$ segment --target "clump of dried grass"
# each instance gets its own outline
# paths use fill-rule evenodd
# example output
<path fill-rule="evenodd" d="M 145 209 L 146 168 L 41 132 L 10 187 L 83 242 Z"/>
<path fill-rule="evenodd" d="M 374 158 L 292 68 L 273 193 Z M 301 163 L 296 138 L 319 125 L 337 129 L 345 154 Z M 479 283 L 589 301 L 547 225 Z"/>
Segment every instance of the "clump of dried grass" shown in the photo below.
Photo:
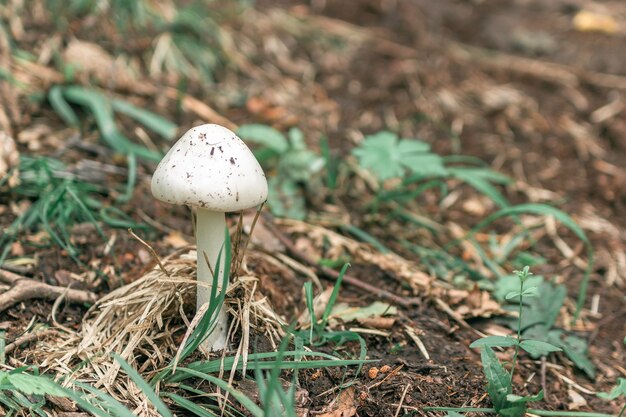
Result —
<path fill-rule="evenodd" d="M 151 270 L 137 280 L 113 291 L 99 300 L 86 314 L 80 330 L 63 338 L 57 338 L 46 343 L 40 343 L 29 355 L 41 358 L 40 366 L 53 371 L 56 375 L 69 377 L 72 381 L 80 381 L 105 390 L 118 399 L 144 410 L 148 410 L 143 394 L 130 381 L 127 375 L 120 373 L 120 366 L 110 354 L 116 353 L 134 367 L 145 379 L 149 379 L 166 366 L 171 364 L 181 346 L 193 329 L 197 320 L 189 320 L 195 310 L 196 254 L 194 247 L 187 247 L 163 259 Z M 239 269 L 241 275 L 232 280 L 228 288 L 225 302 L 231 319 L 229 338 L 235 354 L 245 361 L 248 353 L 251 329 L 266 335 L 274 347 L 283 335 L 284 320 L 274 311 L 268 300 L 258 292 L 258 279 L 248 270 L 243 262 Z"/>

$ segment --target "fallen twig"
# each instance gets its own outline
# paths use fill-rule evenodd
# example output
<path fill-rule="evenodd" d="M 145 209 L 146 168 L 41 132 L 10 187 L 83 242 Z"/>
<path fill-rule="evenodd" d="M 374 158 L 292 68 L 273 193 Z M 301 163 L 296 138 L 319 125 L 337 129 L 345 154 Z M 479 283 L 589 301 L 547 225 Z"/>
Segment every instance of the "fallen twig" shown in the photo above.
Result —
<path fill-rule="evenodd" d="M 19 347 L 30 342 L 41 339 L 49 335 L 54 334 L 59 332 L 55 329 L 46 329 L 42 330 L 25 334 L 15 339 L 12 343 L 8 344 L 5 348 L 5 354 L 9 354 Z"/>
<path fill-rule="evenodd" d="M 98 298 L 96 294 L 89 291 L 70 289 L 63 287 L 50 285 L 45 283 L 21 276 L 12 272 L 0 269 L 0 282 L 11 285 L 10 289 L 0 295 L 0 312 L 20 302 L 31 299 L 40 299 L 55 300 L 60 296 L 64 295 L 66 300 L 72 303 L 85 304 L 94 304 Z"/>

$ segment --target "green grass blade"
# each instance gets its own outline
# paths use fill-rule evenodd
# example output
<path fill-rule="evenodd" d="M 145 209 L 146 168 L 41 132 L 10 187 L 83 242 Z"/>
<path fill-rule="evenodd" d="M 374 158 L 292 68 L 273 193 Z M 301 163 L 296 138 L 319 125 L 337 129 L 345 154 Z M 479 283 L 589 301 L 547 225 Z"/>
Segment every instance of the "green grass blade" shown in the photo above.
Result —
<path fill-rule="evenodd" d="M 211 290 L 209 298 L 209 304 L 206 312 L 190 336 L 180 356 L 172 364 L 174 369 L 179 361 L 182 360 L 194 351 L 214 330 L 217 323 L 218 314 L 224 302 L 229 277 L 232 258 L 232 253 L 230 235 L 228 229 L 225 228 L 224 246 L 220 250 L 217 257 L 216 265 L 222 265 L 221 259 L 224 255 L 224 269 L 215 268 Z M 222 274 L 221 278 L 219 275 L 220 271 Z M 219 287 L 222 290 L 218 293 Z M 221 281 L 221 285 L 217 284 Z"/>
<path fill-rule="evenodd" d="M 180 407 L 190 412 L 199 417 L 218 417 L 219 415 L 212 412 L 206 409 L 183 397 L 173 393 L 164 393 L 163 396 L 169 398 L 173 401 Z"/>
<path fill-rule="evenodd" d="M 118 196 L 116 202 L 120 203 L 124 203 L 128 202 L 132 198 L 136 183 L 137 171 L 137 160 L 136 156 L 134 152 L 130 152 L 127 156 L 128 175 L 124 193 Z"/>
<path fill-rule="evenodd" d="M 48 94 L 48 99 L 52 107 L 63 120 L 67 125 L 71 126 L 76 127 L 80 126 L 80 121 L 77 115 L 63 96 L 63 87 L 57 85 L 51 88 Z"/>
<path fill-rule="evenodd" d="M 243 406 L 255 417 L 266 417 L 262 409 L 243 393 L 230 385 L 225 381 L 211 375 L 187 368 L 178 368 L 178 371 L 187 373 L 194 377 L 200 378 L 212 383 L 225 390 Z"/>
<path fill-rule="evenodd" d="M 119 131 L 115 123 L 114 116 L 111 104 L 105 97 L 96 91 L 77 86 L 69 86 L 62 89 L 64 98 L 71 102 L 87 107 L 93 114 L 102 137 L 113 149 L 121 153 L 126 154 L 133 152 L 141 158 L 158 162 L 162 156 L 160 152 L 153 151 L 130 141 Z"/>
<path fill-rule="evenodd" d="M 84 390 L 92 394 L 100 400 L 99 405 L 115 415 L 117 417 L 134 417 L 133 413 L 121 403 L 113 397 L 106 393 L 87 384 L 79 382 L 73 382 L 74 386 L 79 387 Z"/>
<path fill-rule="evenodd" d="M 79 196 L 77 194 L 74 187 L 67 185 L 67 191 L 68 195 L 73 199 L 77 206 L 88 220 L 95 228 L 98 233 L 102 239 L 106 240 L 106 236 L 104 232 L 98 223 L 96 219 L 90 210 L 86 206 Z"/>
<path fill-rule="evenodd" d="M 567 411 L 555 411 L 535 409 L 527 409 L 528 413 L 548 417 L 616 417 L 613 415 L 609 414 L 589 412 Z"/>
<path fill-rule="evenodd" d="M 314 308 L 314 301 L 312 283 L 310 282 L 306 282 L 303 287 L 304 287 L 306 306 L 310 316 L 309 342 L 309 343 L 313 343 L 313 334 L 315 327 L 316 322 L 316 318 Z"/>
<path fill-rule="evenodd" d="M 350 264 L 346 262 L 343 266 L 337 278 L 330 297 L 322 317 L 320 325 L 320 329 L 325 329 L 329 317 L 337 299 L 343 278 Z"/>
<path fill-rule="evenodd" d="M 172 139 L 176 133 L 178 128 L 177 125 L 157 114 L 141 108 L 137 107 L 126 101 L 116 99 L 112 99 L 111 104 L 114 111 L 124 114 L 140 123 L 161 136 L 166 139 Z"/>
<path fill-rule="evenodd" d="M 283 358 L 317 357 L 325 359 L 319 359 L 304 361 L 283 361 L 278 365 L 282 369 L 292 369 L 290 370 L 340 366 L 348 366 L 376 362 L 373 360 L 348 360 L 340 359 L 334 356 L 320 352 L 287 351 L 283 353 Z M 198 372 L 207 373 L 215 373 L 221 370 L 232 370 L 235 363 L 234 357 L 230 356 L 223 359 L 208 361 L 197 361 L 186 365 L 186 369 L 191 369 Z M 247 357 L 249 362 L 258 361 L 256 365 L 258 369 L 265 370 L 269 370 L 276 365 L 275 360 L 278 356 L 278 352 L 265 352 L 251 354 Z M 177 371 L 176 373 L 165 378 L 165 375 L 172 369 L 169 367 L 154 379 L 159 380 L 166 379 L 167 382 L 180 382 L 190 377 L 187 373 Z M 236 370 L 242 370 L 244 365 L 241 361 L 237 361 Z"/>
<path fill-rule="evenodd" d="M 382 253 L 388 253 L 392 252 L 377 239 L 373 236 L 362 229 L 350 224 L 340 225 L 341 230 L 345 231 L 349 233 L 354 236 L 361 241 L 367 243 L 371 245 L 378 251 Z"/>
<path fill-rule="evenodd" d="M 467 412 L 490 413 L 496 413 L 496 409 L 492 408 L 465 407 L 456 408 L 454 407 L 423 407 L 423 411 L 438 411 Z"/>
<path fill-rule="evenodd" d="M 137 371 L 128 364 L 122 357 L 115 353 L 111 354 L 132 380 L 141 390 L 146 396 L 160 414 L 164 417 L 173 417 L 172 413 L 144 379 L 139 375 Z"/>
<path fill-rule="evenodd" d="M 509 202 L 491 183 L 498 181 L 502 182 L 502 178 L 498 177 L 493 171 L 481 168 L 472 168 L 456 167 L 454 168 L 448 168 L 449 172 L 455 177 L 466 183 L 490 199 L 500 207 L 504 208 L 509 206 Z M 507 179 L 509 183 L 511 181 Z"/>

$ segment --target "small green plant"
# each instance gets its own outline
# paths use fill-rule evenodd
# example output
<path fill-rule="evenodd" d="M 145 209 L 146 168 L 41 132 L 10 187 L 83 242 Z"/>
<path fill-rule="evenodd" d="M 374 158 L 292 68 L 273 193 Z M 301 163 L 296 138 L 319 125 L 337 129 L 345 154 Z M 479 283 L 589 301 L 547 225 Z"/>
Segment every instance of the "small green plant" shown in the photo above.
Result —
<path fill-rule="evenodd" d="M 507 184 L 511 182 L 509 178 L 482 165 L 472 166 L 477 162 L 473 159 L 461 156 L 443 157 L 431 151 L 430 145 L 423 141 L 411 138 L 399 138 L 397 134 L 387 131 L 383 131 L 365 137 L 362 143 L 354 149 L 353 153 L 357 158 L 361 167 L 372 172 L 377 179 L 382 182 L 398 177 L 401 181 L 391 189 L 378 191 L 372 208 L 376 209 L 379 204 L 391 201 L 399 203 L 411 201 L 428 189 L 437 187 L 447 190 L 446 180 L 456 179 L 468 184 L 487 196 L 502 208 L 508 206 L 508 202 L 496 188 L 493 184 Z"/>
<path fill-rule="evenodd" d="M 364 359 L 367 352 L 365 342 L 357 333 L 349 331 L 334 331 L 328 329 L 328 324 L 331 313 L 335 305 L 343 278 L 350 264 L 346 263 L 343 266 L 336 281 L 328 302 L 325 307 L 321 317 L 318 319 L 314 310 L 313 291 L 312 283 L 308 282 L 304 285 L 306 303 L 309 314 L 310 320 L 309 328 L 295 332 L 296 339 L 300 339 L 302 343 L 313 346 L 321 346 L 331 342 L 339 346 L 344 343 L 353 341 L 359 343 L 360 347 L 360 359 Z"/>
<path fill-rule="evenodd" d="M 52 381 L 42 376 L 26 373 L 27 368 L 18 368 L 8 372 L 0 371 L 0 403 L 10 411 L 5 415 L 16 414 L 26 410 L 32 415 L 45 417 L 47 415 L 42 408 L 45 404 L 43 395 L 47 394 L 59 396 L 66 396 L 65 392 Z"/>
<path fill-rule="evenodd" d="M 574 364 L 591 378 L 595 378 L 595 368 L 588 356 L 586 340 L 556 327 L 555 324 L 566 297 L 566 289 L 564 285 L 558 285 L 545 280 L 543 276 L 530 276 L 526 285 L 535 286 L 542 297 L 528 297 L 524 301 L 524 317 L 520 324 L 522 338 L 537 340 L 550 343 L 561 348 L 563 352 Z M 496 281 L 493 293 L 495 298 L 503 304 L 503 309 L 512 310 L 516 308 L 514 300 L 507 300 L 506 296 L 514 289 L 515 281 L 512 276 L 505 276 Z M 518 321 L 514 318 L 504 318 L 500 320 L 513 329 L 518 329 Z M 541 355 L 530 354 L 533 358 L 537 358 Z"/>
<path fill-rule="evenodd" d="M 487 267 L 498 277 L 502 276 L 500 265 L 505 262 L 528 237 L 528 231 L 524 228 L 507 246 L 499 247 L 491 243 L 494 259 L 488 256 L 480 246 L 471 240 L 475 232 L 501 218 L 511 218 L 517 221 L 521 215 L 551 216 L 575 234 L 586 246 L 588 261 L 584 277 L 581 283 L 573 319 L 576 320 L 584 304 L 591 272 L 593 268 L 593 248 L 585 233 L 570 216 L 557 208 L 544 204 L 523 204 L 511 206 L 507 199 L 499 192 L 496 186 L 511 183 L 509 178 L 484 166 L 480 160 L 460 155 L 442 157 L 432 152 L 428 144 L 417 139 L 400 139 L 396 133 L 385 131 L 364 137 L 363 141 L 353 152 L 362 168 L 370 170 L 380 182 L 395 178 L 401 181 L 390 189 L 379 189 L 370 207 L 376 211 L 380 204 L 393 202 L 396 206 L 411 201 L 429 189 L 438 188 L 445 194 L 448 189 L 447 180 L 454 179 L 466 183 L 493 201 L 501 209 L 486 217 L 463 239 L 459 239 L 448 244 L 443 250 L 468 239 L 477 250 Z M 433 252 L 412 248 L 423 260 L 431 264 L 445 274 L 449 272 L 452 260 L 439 256 Z M 517 252 L 513 262 L 528 261 L 537 264 L 544 260 L 527 252 Z M 394 215 L 410 219 L 410 215 L 400 207 L 395 209 Z"/>
<path fill-rule="evenodd" d="M 268 174 L 268 184 L 269 188 L 268 205 L 273 214 L 279 217 L 285 217 L 297 219 L 304 219 L 306 215 L 306 190 L 313 187 L 315 175 L 324 167 L 325 160 L 314 152 L 307 148 L 302 131 L 293 127 L 286 136 L 274 128 L 265 125 L 253 124 L 240 126 L 237 133 L 242 139 L 258 145 L 255 155 Z"/>
<path fill-rule="evenodd" d="M 528 403 L 543 399 L 543 390 L 535 395 L 522 396 L 513 393 L 513 378 L 517 366 L 520 349 L 534 356 L 545 356 L 553 352 L 561 351 L 561 347 L 545 342 L 522 337 L 522 325 L 524 318 L 524 299 L 536 297 L 539 293 L 538 287 L 527 285 L 533 278 L 527 265 L 522 271 L 516 271 L 519 287 L 505 295 L 505 299 L 517 301 L 518 316 L 517 321 L 517 337 L 503 336 L 487 336 L 473 342 L 469 347 L 481 349 L 481 359 L 485 376 L 487 380 L 487 391 L 493 404 L 493 408 L 461 408 L 439 407 L 425 407 L 424 411 L 446 411 L 454 413 L 463 412 L 473 412 L 496 413 L 501 416 L 512 417 L 522 417 L 528 412 L 533 414 L 546 416 L 599 417 L 609 417 L 605 414 L 578 412 L 555 412 L 537 409 L 528 409 Z M 514 352 L 509 371 L 507 371 L 494 352 L 493 348 L 509 348 L 514 347 Z"/>
<path fill-rule="evenodd" d="M 105 205 L 101 199 L 112 191 L 103 184 L 90 183 L 68 170 L 62 162 L 53 158 L 41 157 L 35 158 L 22 156 L 19 164 L 20 184 L 11 191 L 15 199 L 32 199 L 32 203 L 22 212 L 17 217 L 0 237 L 0 265 L 7 258 L 13 242 L 24 232 L 45 231 L 53 243 L 64 249 L 71 258 L 80 264 L 80 251 L 71 236 L 73 227 L 81 223 L 91 223 L 100 238 L 106 241 L 106 236 L 101 226 L 103 224 L 113 227 L 132 228 L 146 228 L 146 225 L 132 221 L 129 216 L 116 207 Z M 120 197 L 131 194 L 134 187 L 134 174 L 131 173 L 124 193 Z"/>
<path fill-rule="evenodd" d="M 393 178 L 402 178 L 409 174 L 417 174 L 427 177 L 439 177 L 447 174 L 442 157 L 430 151 L 430 146 L 425 142 L 414 139 L 400 139 L 394 132 L 384 131 L 366 137 L 360 145 L 352 151 L 357 157 L 362 168 L 370 170 L 379 179 L 383 181 Z"/>
<path fill-rule="evenodd" d="M 510 292 L 504 297 L 508 300 L 518 299 L 518 322 L 516 339 L 505 336 L 490 336 L 479 339 L 469 346 L 473 348 L 481 348 L 481 358 L 488 383 L 487 390 L 497 413 L 512 417 L 520 417 L 525 414 L 528 402 L 540 400 L 544 397 L 542 392 L 533 396 L 519 396 L 512 393 L 512 383 L 520 348 L 533 355 L 544 356 L 552 352 L 561 351 L 560 348 L 548 343 L 536 340 L 522 338 L 522 325 L 524 309 L 524 299 L 538 296 L 538 288 L 534 286 L 524 287 L 531 274 L 527 266 L 521 271 L 516 271 L 519 282 L 519 290 Z M 493 347 L 515 347 L 510 372 L 507 373 L 493 351 Z"/>

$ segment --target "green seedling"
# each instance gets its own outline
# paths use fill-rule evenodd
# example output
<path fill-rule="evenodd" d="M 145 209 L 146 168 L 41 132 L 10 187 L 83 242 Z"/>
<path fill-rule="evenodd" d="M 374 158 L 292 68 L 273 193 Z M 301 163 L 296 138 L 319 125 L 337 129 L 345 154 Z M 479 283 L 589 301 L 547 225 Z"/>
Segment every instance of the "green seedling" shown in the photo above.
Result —
<path fill-rule="evenodd" d="M 304 329 L 292 332 L 295 338 L 295 342 L 297 346 L 308 345 L 319 347 L 331 343 L 338 347 L 349 342 L 358 342 L 360 348 L 359 359 L 360 363 L 357 370 L 357 376 L 360 371 L 363 363 L 367 354 L 367 350 L 365 342 L 358 333 L 350 331 L 337 331 L 328 329 L 329 318 L 337 300 L 342 281 L 349 265 L 347 262 L 343 266 L 336 281 L 328 301 L 320 318 L 318 320 L 314 305 L 313 288 L 312 283 L 308 282 L 304 285 L 305 299 L 310 318 L 309 329 Z"/>
<path fill-rule="evenodd" d="M 542 297 L 531 297 L 524 300 L 524 307 L 525 313 L 521 325 L 522 337 L 547 342 L 560 347 L 568 358 L 573 361 L 576 366 L 583 371 L 591 378 L 595 378 L 595 368 L 588 356 L 587 349 L 587 344 L 585 340 L 555 327 L 555 324 L 566 297 L 566 289 L 564 285 L 558 285 L 545 281 L 542 276 L 530 276 L 526 285 L 537 287 Z M 493 293 L 496 300 L 504 304 L 503 308 L 509 310 L 516 309 L 515 299 L 506 300 L 506 295 L 515 289 L 516 278 L 510 275 L 502 277 L 496 281 Z M 518 324 L 515 318 L 502 318 L 503 322 L 513 329 L 517 328 Z M 531 355 L 537 359 L 538 355 Z"/>
<path fill-rule="evenodd" d="M 544 416 L 604 417 L 609 415 L 598 413 L 572 412 L 558 412 L 536 409 L 528 409 L 528 403 L 543 399 L 543 390 L 536 395 L 522 396 L 513 393 L 513 378 L 517 366 L 520 349 L 534 356 L 545 356 L 553 352 L 562 351 L 560 347 L 543 341 L 524 338 L 522 332 L 524 317 L 524 300 L 530 298 L 537 297 L 539 291 L 538 287 L 529 285 L 534 279 L 527 266 L 521 271 L 516 271 L 519 287 L 515 290 L 508 292 L 504 298 L 508 300 L 518 300 L 517 337 L 501 336 L 488 336 L 477 340 L 469 346 L 473 348 L 481 348 L 481 359 L 487 383 L 487 391 L 493 404 L 493 408 L 462 408 L 440 407 L 425 407 L 424 411 L 471 412 L 496 413 L 501 416 L 512 417 L 521 417 L 528 413 Z M 510 348 L 515 348 L 509 372 L 494 353 L 494 348 Z"/>
<path fill-rule="evenodd" d="M 255 155 L 268 174 L 268 182 L 269 188 L 268 205 L 273 214 L 279 217 L 302 219 L 306 218 L 306 190 L 313 187 L 313 178 L 324 168 L 325 160 L 307 148 L 302 132 L 296 128 L 292 128 L 286 136 L 272 127 L 256 124 L 242 125 L 236 133 L 244 140 L 258 145 Z"/>

